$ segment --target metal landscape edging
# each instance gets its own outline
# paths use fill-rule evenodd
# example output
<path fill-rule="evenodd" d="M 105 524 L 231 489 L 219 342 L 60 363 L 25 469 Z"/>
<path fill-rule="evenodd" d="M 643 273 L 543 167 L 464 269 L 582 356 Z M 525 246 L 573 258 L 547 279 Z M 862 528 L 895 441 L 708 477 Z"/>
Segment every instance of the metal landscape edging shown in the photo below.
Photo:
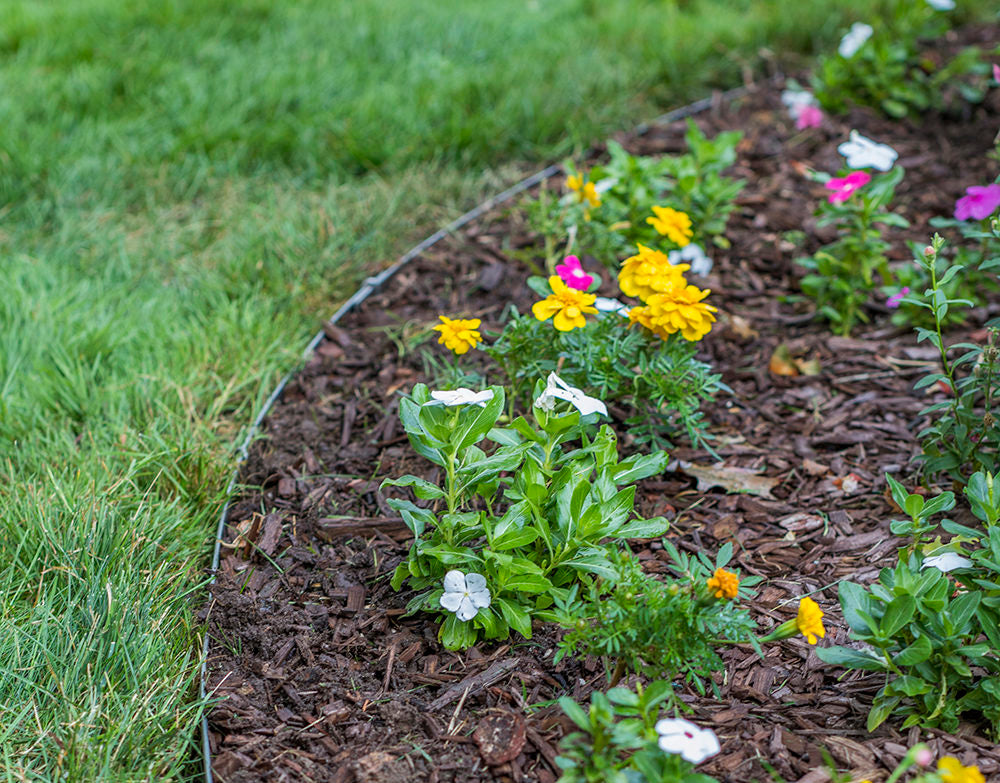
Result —
<path fill-rule="evenodd" d="M 484 214 L 562 171 L 562 164 L 552 164 L 522 180 L 495 196 L 488 199 L 424 239 L 405 253 L 395 262 L 376 275 L 366 278 L 358 289 L 326 322 L 324 326 L 335 325 L 349 312 L 362 303 L 411 261 L 432 246 Z M 238 450 L 238 460 L 225 491 L 226 502 L 220 514 L 216 532 L 209 587 L 215 583 L 220 560 L 222 541 L 240 471 L 263 421 L 289 382 L 311 356 L 325 335 L 325 328 L 319 330 L 307 344 L 299 364 L 284 376 L 266 400 L 250 427 Z M 654 127 L 671 123 L 700 113 L 721 102 L 727 102 L 749 93 L 749 87 L 743 86 L 707 97 L 668 112 L 635 127 L 633 132 L 642 135 Z M 214 783 L 212 768 L 207 710 L 201 720 L 202 750 L 206 783 Z M 209 634 L 205 629 L 198 697 L 203 704 L 209 699 L 206 686 Z"/>

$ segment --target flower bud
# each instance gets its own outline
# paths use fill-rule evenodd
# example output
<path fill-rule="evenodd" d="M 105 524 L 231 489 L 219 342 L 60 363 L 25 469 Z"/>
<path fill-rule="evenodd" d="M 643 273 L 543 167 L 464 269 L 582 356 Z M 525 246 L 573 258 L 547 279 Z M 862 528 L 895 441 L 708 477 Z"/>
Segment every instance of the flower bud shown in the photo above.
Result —
<path fill-rule="evenodd" d="M 983 418 L 983 427 L 988 430 L 992 428 L 995 422 L 994 416 L 988 411 Z"/>
<path fill-rule="evenodd" d="M 915 748 L 914 759 L 919 766 L 926 767 L 932 763 L 934 755 L 930 748 L 924 744 Z"/>
<path fill-rule="evenodd" d="M 994 346 L 991 345 L 984 349 L 983 354 L 985 361 L 992 363 L 996 363 L 999 358 L 1000 360 L 1000 351 Z"/>
<path fill-rule="evenodd" d="M 924 252 L 925 257 L 934 257 L 936 250 L 931 246 L 929 245 L 925 247 Z"/>

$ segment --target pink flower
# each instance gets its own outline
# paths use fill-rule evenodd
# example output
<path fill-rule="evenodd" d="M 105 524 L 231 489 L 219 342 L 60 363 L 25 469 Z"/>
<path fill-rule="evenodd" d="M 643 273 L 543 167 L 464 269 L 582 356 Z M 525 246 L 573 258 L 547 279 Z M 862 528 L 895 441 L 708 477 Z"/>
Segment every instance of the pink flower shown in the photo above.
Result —
<path fill-rule="evenodd" d="M 983 220 L 990 216 L 1000 205 L 1000 184 L 993 184 L 986 186 L 971 186 L 966 189 L 967 195 L 957 200 L 955 207 L 955 219 L 962 221 L 972 218 L 976 220 Z"/>
<path fill-rule="evenodd" d="M 577 290 L 584 291 L 588 290 L 594 281 L 594 276 L 587 274 L 582 267 L 579 258 L 574 255 L 564 257 L 564 263 L 556 266 L 555 270 L 563 282 L 570 288 Z"/>
<path fill-rule="evenodd" d="M 870 182 L 871 177 L 867 172 L 857 171 L 843 178 L 831 178 L 826 184 L 827 189 L 833 191 L 828 197 L 829 202 L 835 204 L 843 203 L 857 190 Z"/>
<path fill-rule="evenodd" d="M 902 299 L 911 292 L 909 286 L 904 286 L 895 294 L 889 296 L 886 302 L 886 306 L 891 309 L 895 309 L 899 307 Z"/>
<path fill-rule="evenodd" d="M 996 82 L 1000 85 L 1000 65 L 996 64 L 993 64 L 992 69 L 993 77 Z"/>
<path fill-rule="evenodd" d="M 800 130 L 808 128 L 817 128 L 821 126 L 825 115 L 819 107 L 812 105 L 806 105 L 801 108 L 796 119 L 796 128 Z"/>

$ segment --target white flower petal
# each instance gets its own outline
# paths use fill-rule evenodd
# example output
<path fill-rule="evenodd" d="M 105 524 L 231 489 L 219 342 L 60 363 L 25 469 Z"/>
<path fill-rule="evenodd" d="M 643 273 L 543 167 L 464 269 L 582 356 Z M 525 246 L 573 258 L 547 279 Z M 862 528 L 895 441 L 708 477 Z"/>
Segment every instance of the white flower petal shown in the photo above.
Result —
<path fill-rule="evenodd" d="M 688 721 L 681 719 L 662 719 L 655 724 L 655 729 L 659 735 L 658 745 L 664 752 L 681 755 L 684 759 L 692 763 L 697 764 L 721 751 L 717 736 L 709 729 L 703 729 Z"/>
<path fill-rule="evenodd" d="M 789 112 L 793 119 L 797 119 L 805 107 L 818 105 L 818 101 L 812 93 L 804 90 L 793 90 L 789 89 L 782 92 L 781 99 L 784 105 L 788 108 Z"/>
<path fill-rule="evenodd" d="M 944 553 L 930 557 L 924 559 L 922 567 L 934 567 L 944 573 L 960 568 L 969 568 L 974 565 L 972 561 L 954 552 L 944 552 Z"/>
<path fill-rule="evenodd" d="M 546 389 L 535 402 L 537 406 L 550 411 L 552 407 L 545 407 L 539 404 L 539 400 L 547 405 L 551 405 L 550 401 L 554 398 L 562 399 L 570 403 L 583 415 L 598 412 L 606 416 L 608 415 L 606 406 L 602 401 L 584 394 L 580 389 L 570 386 L 553 372 L 548 376 Z"/>
<path fill-rule="evenodd" d="M 681 249 L 669 251 L 668 256 L 668 260 L 671 264 L 676 265 L 680 263 L 685 263 L 689 264 L 691 273 L 697 275 L 706 275 L 711 271 L 713 264 L 712 259 L 708 257 L 702 247 L 693 242 Z"/>
<path fill-rule="evenodd" d="M 491 606 L 491 595 L 489 590 L 485 589 L 479 591 L 469 591 L 469 597 L 474 605 L 479 608 L 485 608 Z"/>
<path fill-rule="evenodd" d="M 478 392 L 462 387 L 454 390 L 440 390 L 431 392 L 432 401 L 425 404 L 442 404 L 448 406 L 453 406 L 467 404 L 473 404 L 485 407 L 486 403 L 493 399 L 494 393 L 489 389 Z"/>
<path fill-rule="evenodd" d="M 464 592 L 445 592 L 440 599 L 440 603 L 443 608 L 452 612 L 458 612 L 465 598 Z"/>
<path fill-rule="evenodd" d="M 459 620 L 466 622 L 474 618 L 478 613 L 478 609 L 468 595 L 462 595 L 461 603 L 456 613 Z"/>
<path fill-rule="evenodd" d="M 898 156 L 897 152 L 888 145 L 877 143 L 863 136 L 855 130 L 851 130 L 849 141 L 838 145 L 838 152 L 845 157 L 848 167 L 858 169 L 871 167 L 881 171 L 887 171 L 891 169 Z"/>
<path fill-rule="evenodd" d="M 613 298 L 601 297 L 597 297 L 594 303 L 594 307 L 601 312 L 615 312 L 627 318 L 629 311 L 629 307 L 618 300 Z"/>
<path fill-rule="evenodd" d="M 467 582 L 465 574 L 461 570 L 454 569 L 447 572 L 443 581 L 445 593 L 454 593 L 463 594 L 467 589 Z"/>
<path fill-rule="evenodd" d="M 857 21 L 843 37 L 838 48 L 838 52 L 842 57 L 849 58 L 855 54 L 873 34 L 873 28 L 869 25 Z"/>
<path fill-rule="evenodd" d="M 482 591 L 487 589 L 487 581 L 483 575 L 476 573 L 469 573 L 465 575 L 465 589 L 469 592 L 475 592 Z"/>
<path fill-rule="evenodd" d="M 936 10 L 945 11 L 954 10 L 956 6 L 954 0 L 926 0 L 927 4 Z"/>

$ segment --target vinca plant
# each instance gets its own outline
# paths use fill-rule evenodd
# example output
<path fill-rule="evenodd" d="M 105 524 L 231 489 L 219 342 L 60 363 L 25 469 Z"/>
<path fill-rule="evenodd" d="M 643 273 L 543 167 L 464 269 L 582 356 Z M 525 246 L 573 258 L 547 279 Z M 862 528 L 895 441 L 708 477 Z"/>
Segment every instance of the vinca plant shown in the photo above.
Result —
<path fill-rule="evenodd" d="M 562 771 L 559 783 L 717 783 L 715 778 L 696 772 L 695 766 L 719 752 L 720 745 L 715 733 L 680 718 L 661 718 L 661 709 L 673 694 L 669 682 L 655 681 L 644 687 L 638 683 L 634 690 L 620 687 L 610 689 L 606 694 L 594 691 L 587 711 L 568 697 L 560 698 L 559 704 L 579 730 L 563 738 L 556 762 Z"/>
<path fill-rule="evenodd" d="M 465 389 L 434 393 L 420 383 L 400 403 L 400 418 L 415 451 L 442 469 L 440 484 L 413 475 L 384 481 L 383 486 L 409 487 L 424 506 L 402 498 L 389 498 L 389 504 L 398 511 L 414 535 L 408 558 L 396 569 L 391 582 L 396 590 L 405 584 L 417 592 L 407 608 L 445 614 L 439 637 L 448 649 L 468 648 L 480 637 L 504 640 L 512 629 L 530 639 L 532 618 L 551 606 L 575 584 L 594 575 L 615 578 L 613 554 L 616 540 L 660 536 L 669 526 L 663 518 L 641 519 L 634 514 L 635 481 L 663 471 L 668 457 L 662 452 L 619 460 L 614 432 L 606 424 L 591 439 L 580 419 L 596 417 L 603 405 L 581 393 L 567 405 L 563 389 L 547 396 L 541 384 L 530 420 L 520 416 L 504 428 L 498 424 L 505 407 L 505 393 L 498 385 L 478 393 Z"/>
<path fill-rule="evenodd" d="M 852 638 L 862 646 L 820 648 L 816 654 L 827 663 L 885 673 L 885 683 L 875 696 L 867 721 L 871 731 L 892 715 L 903 719 L 902 726 L 935 726 L 954 733 L 964 713 L 986 719 L 996 737 L 1000 737 L 1000 528 L 1000 491 L 990 473 L 976 473 L 964 491 L 981 526 L 972 528 L 946 519 L 933 528 L 928 522 L 930 515 L 951 508 L 955 499 L 948 492 L 922 504 L 920 495 L 909 495 L 895 481 L 891 485 L 895 500 L 912 516 L 910 529 L 894 528 L 894 532 L 907 533 L 922 542 L 932 533 L 948 533 L 955 537 L 946 545 L 925 544 L 903 550 L 894 568 L 883 568 L 876 583 L 867 588 L 849 581 L 841 582 L 838 596 Z"/>
<path fill-rule="evenodd" d="M 981 102 L 984 97 L 989 69 L 977 47 L 966 47 L 953 56 L 930 56 L 929 52 L 940 47 L 944 35 L 952 26 L 953 10 L 924 0 L 894 0 L 872 25 L 857 22 L 841 41 L 837 54 L 822 58 L 813 76 L 812 85 L 816 96 L 824 109 L 835 114 L 844 114 L 852 105 L 873 107 L 894 118 L 919 117 L 926 112 L 948 110 L 962 104 Z"/>
<path fill-rule="evenodd" d="M 801 281 L 802 290 L 817 303 L 819 311 L 831 324 L 838 334 L 848 335 L 857 323 L 868 321 L 865 306 L 873 289 L 880 283 L 887 285 L 893 280 L 885 253 L 890 246 L 882 236 L 880 226 L 908 227 L 908 221 L 887 209 L 903 176 L 903 170 L 896 166 L 889 173 L 873 177 L 866 172 L 857 170 L 836 179 L 817 173 L 816 180 L 824 182 L 830 193 L 817 212 L 819 226 L 835 226 L 839 238 L 819 249 L 810 257 L 798 258 L 798 263 L 810 271 Z"/>

